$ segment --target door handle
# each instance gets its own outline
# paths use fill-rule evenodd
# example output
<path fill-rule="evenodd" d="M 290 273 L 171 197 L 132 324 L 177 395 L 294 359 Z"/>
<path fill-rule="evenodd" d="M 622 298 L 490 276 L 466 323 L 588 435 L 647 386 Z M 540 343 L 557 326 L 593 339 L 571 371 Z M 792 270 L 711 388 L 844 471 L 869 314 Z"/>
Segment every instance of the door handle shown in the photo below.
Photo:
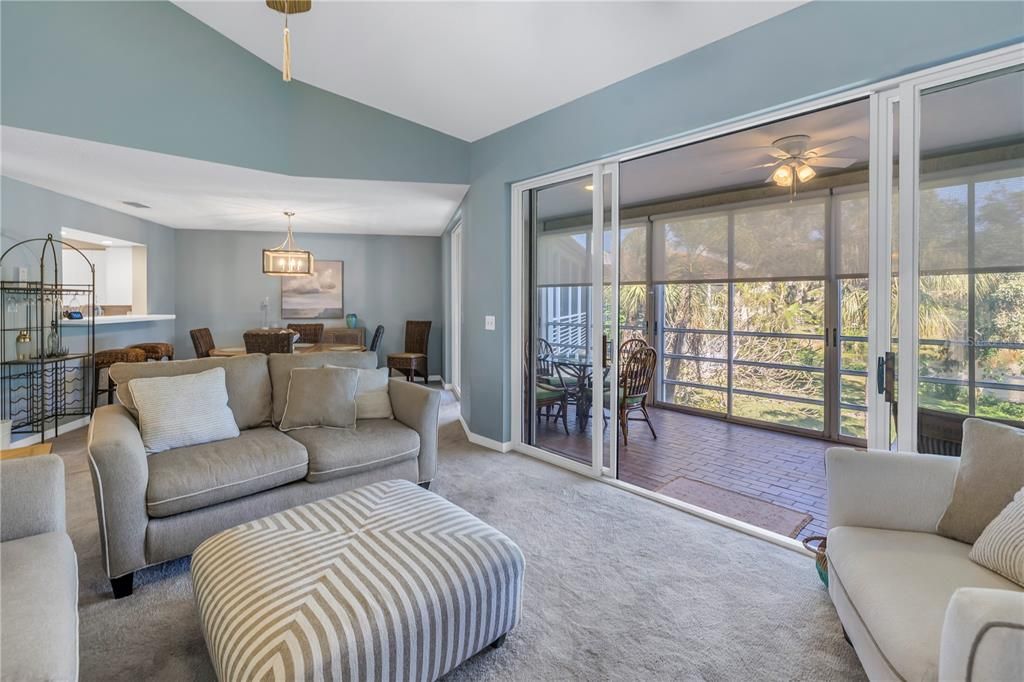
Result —
<path fill-rule="evenodd" d="M 876 374 L 877 392 L 885 396 L 885 401 L 890 403 L 894 402 L 895 372 L 895 367 L 896 355 L 892 352 L 886 352 L 884 355 L 877 358 L 877 367 Z"/>

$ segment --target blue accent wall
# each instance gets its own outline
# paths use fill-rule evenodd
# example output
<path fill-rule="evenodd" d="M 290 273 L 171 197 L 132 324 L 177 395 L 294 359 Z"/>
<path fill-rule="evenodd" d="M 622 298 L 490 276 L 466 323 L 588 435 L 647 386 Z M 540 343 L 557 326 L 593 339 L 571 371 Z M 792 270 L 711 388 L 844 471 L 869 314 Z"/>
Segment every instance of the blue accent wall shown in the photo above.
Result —
<path fill-rule="evenodd" d="M 503 442 L 510 436 L 510 387 L 511 350 L 509 341 L 510 307 L 510 183 L 755 113 L 877 81 L 1022 40 L 1024 36 L 1024 4 L 1008 2 L 817 2 L 808 4 L 569 103 L 473 143 L 471 150 L 471 188 L 464 205 L 465 288 L 463 351 L 463 415 L 474 433 Z M 791 62 L 777 58 L 777 49 L 797 39 L 803 59 Z M 484 331 L 483 317 L 496 314 L 497 330 Z"/>
<path fill-rule="evenodd" d="M 359 179 L 455 183 L 468 182 L 469 143 L 368 106 L 297 81 L 282 82 L 281 72 L 169 2 L 27 2 L 6 0 L 0 4 L 0 121 L 5 125 L 291 175 Z"/>

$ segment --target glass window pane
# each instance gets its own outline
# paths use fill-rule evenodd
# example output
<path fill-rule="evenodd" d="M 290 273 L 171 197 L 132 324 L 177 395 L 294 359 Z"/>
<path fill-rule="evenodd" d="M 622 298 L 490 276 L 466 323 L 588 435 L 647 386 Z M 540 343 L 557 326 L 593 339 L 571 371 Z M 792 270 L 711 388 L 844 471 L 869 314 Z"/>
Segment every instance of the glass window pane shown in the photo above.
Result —
<path fill-rule="evenodd" d="M 791 401 L 772 399 L 736 394 L 733 398 L 733 412 L 735 416 L 743 418 L 764 421 L 783 426 L 806 429 L 814 431 L 822 431 L 824 427 L 824 412 L 822 406 L 804 404 Z"/>
<path fill-rule="evenodd" d="M 726 279 L 728 275 L 728 216 L 724 214 L 711 214 L 660 220 L 654 222 L 653 267 L 653 279 L 660 282 L 714 279 Z"/>
<path fill-rule="evenodd" d="M 1024 175 L 979 182 L 975 186 L 975 267 L 1008 267 L 1024 269 Z"/>
<path fill-rule="evenodd" d="M 843 279 L 839 281 L 840 301 L 840 313 L 841 323 L 839 333 L 844 337 L 868 337 L 868 280 L 864 278 L 855 278 L 853 279 Z"/>
<path fill-rule="evenodd" d="M 734 325 L 736 330 L 743 331 L 778 332 L 824 335 L 824 309 L 825 287 L 822 281 L 796 281 L 792 282 L 742 282 L 734 285 Z"/>
<path fill-rule="evenodd" d="M 923 181 L 920 196 L 920 268 L 922 273 L 938 273 L 946 271 L 962 271 L 968 267 L 968 188 L 966 184 L 930 186 Z"/>
<path fill-rule="evenodd" d="M 666 359 L 664 365 L 665 378 L 669 380 L 725 388 L 727 384 L 727 364 L 723 362 L 704 362 L 676 359 Z"/>
<path fill-rule="evenodd" d="M 707 329 L 724 331 L 728 329 L 728 284 L 667 284 L 662 287 L 664 311 L 664 324 L 666 331 L 672 328 Z"/>
<path fill-rule="evenodd" d="M 867 371 L 867 355 L 868 347 L 866 342 L 854 341 L 842 341 L 840 345 L 840 368 L 844 370 Z"/>
<path fill-rule="evenodd" d="M 825 214 L 826 204 L 823 199 L 808 199 L 735 211 L 735 278 L 744 278 L 825 276 Z"/>
<path fill-rule="evenodd" d="M 646 222 L 640 225 L 620 225 L 620 248 L 619 261 L 620 283 L 641 283 L 647 281 L 647 226 Z"/>
<path fill-rule="evenodd" d="M 590 282 L 590 269 L 589 234 L 584 232 L 565 231 L 539 233 L 536 253 L 537 265 L 537 286 L 560 285 L 583 285 Z"/>
<path fill-rule="evenodd" d="M 789 396 L 817 400 L 823 399 L 824 383 L 824 376 L 822 372 L 814 372 L 802 370 L 794 370 L 742 365 L 735 365 L 733 372 L 733 384 L 735 389 L 741 389 L 782 396 Z"/>
<path fill-rule="evenodd" d="M 976 388 L 976 412 L 977 416 L 1010 421 L 1018 423 L 1024 423 L 1024 391 L 986 388 Z"/>
<path fill-rule="evenodd" d="M 867 274 L 869 258 L 868 234 L 869 224 L 869 198 L 866 192 L 848 194 L 840 194 L 835 197 L 837 222 L 836 229 L 838 254 L 837 263 L 837 275 Z"/>
<path fill-rule="evenodd" d="M 727 408 L 727 395 L 725 391 L 718 391 L 678 385 L 666 385 L 664 400 L 672 404 L 724 414 Z"/>
<path fill-rule="evenodd" d="M 692 332 L 665 332 L 664 337 L 664 352 L 666 356 L 675 355 L 684 355 L 710 358 L 727 359 L 728 355 L 727 334 L 704 334 Z"/>
<path fill-rule="evenodd" d="M 840 433 L 844 436 L 856 438 L 866 438 L 866 421 L 867 415 L 866 411 L 860 411 L 843 408 L 840 412 Z"/>
<path fill-rule="evenodd" d="M 759 336 L 737 336 L 734 341 L 734 357 L 738 360 L 743 360 L 814 367 L 824 367 L 825 348 L 823 339 L 800 339 Z"/>

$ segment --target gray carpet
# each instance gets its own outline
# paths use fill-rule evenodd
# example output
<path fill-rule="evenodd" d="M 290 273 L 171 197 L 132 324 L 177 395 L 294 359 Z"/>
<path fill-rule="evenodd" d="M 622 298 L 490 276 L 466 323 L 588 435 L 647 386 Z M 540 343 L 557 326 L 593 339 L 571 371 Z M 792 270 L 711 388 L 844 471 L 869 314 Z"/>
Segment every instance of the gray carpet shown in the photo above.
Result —
<path fill-rule="evenodd" d="M 523 620 L 502 649 L 481 653 L 448 676 L 449 680 L 858 680 L 864 677 L 853 651 L 844 641 L 835 613 L 808 558 L 522 455 L 495 453 L 467 442 L 457 421 L 450 399 L 445 406 L 438 477 L 432 489 L 505 532 L 519 544 L 527 558 Z M 100 564 L 95 510 L 84 448 L 85 429 L 60 437 L 55 450 L 66 458 L 69 528 L 80 562 L 81 680 L 213 680 L 213 675 L 193 605 L 187 559 L 137 573 L 135 596 L 114 602 Z"/>

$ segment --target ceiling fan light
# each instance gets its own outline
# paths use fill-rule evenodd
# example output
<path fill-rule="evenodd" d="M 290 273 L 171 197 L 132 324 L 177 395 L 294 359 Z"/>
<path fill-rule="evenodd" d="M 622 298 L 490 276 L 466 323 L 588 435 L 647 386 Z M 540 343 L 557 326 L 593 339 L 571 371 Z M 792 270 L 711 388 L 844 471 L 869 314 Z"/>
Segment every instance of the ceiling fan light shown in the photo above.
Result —
<path fill-rule="evenodd" d="M 801 183 L 807 183 L 816 176 L 816 172 L 810 165 L 803 163 L 797 167 L 796 172 L 797 177 Z"/>
<path fill-rule="evenodd" d="M 787 164 L 784 164 L 775 169 L 772 175 L 772 179 L 779 187 L 788 187 L 792 186 L 794 179 L 793 169 Z"/>

